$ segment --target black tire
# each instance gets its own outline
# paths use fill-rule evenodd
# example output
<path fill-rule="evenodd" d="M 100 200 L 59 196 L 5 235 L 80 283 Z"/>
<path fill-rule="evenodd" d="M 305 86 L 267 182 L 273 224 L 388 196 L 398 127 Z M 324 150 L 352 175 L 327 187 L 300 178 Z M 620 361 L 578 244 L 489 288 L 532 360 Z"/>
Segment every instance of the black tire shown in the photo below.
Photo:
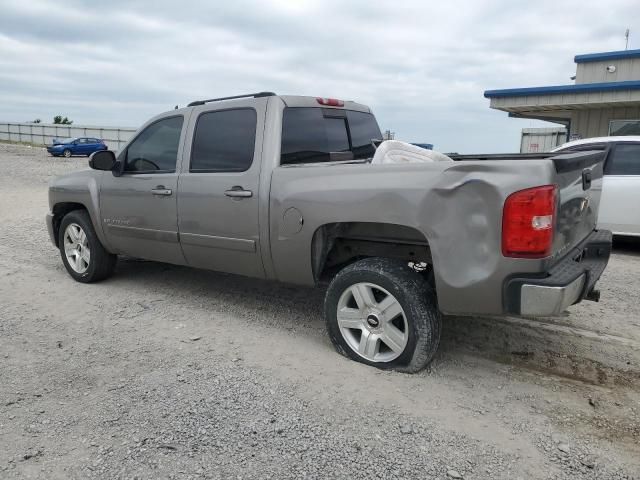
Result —
<path fill-rule="evenodd" d="M 437 300 L 434 291 L 423 277 L 404 262 L 385 258 L 368 258 L 356 262 L 346 267 L 338 273 L 329 286 L 325 296 L 324 313 L 329 336 L 336 350 L 341 354 L 353 360 L 382 369 L 389 369 L 409 373 L 415 373 L 426 367 L 432 360 L 438 348 L 441 333 L 442 317 L 437 305 Z M 380 286 L 395 297 L 404 312 L 408 329 L 408 339 L 403 351 L 397 358 L 386 362 L 369 361 L 361 356 L 347 343 L 340 330 L 337 318 L 338 304 L 343 293 L 349 288 L 358 283 L 370 283 Z"/>
<path fill-rule="evenodd" d="M 70 158 L 72 154 L 71 151 L 72 150 L 66 149 L 63 152 L 63 156 L 67 158 Z"/>
<path fill-rule="evenodd" d="M 83 210 L 74 210 L 65 215 L 61 222 L 58 235 L 58 243 L 63 263 L 70 276 L 79 282 L 86 283 L 98 282 L 107 278 L 112 275 L 117 261 L 117 256 L 106 251 L 96 234 L 89 215 L 87 211 Z M 64 244 L 64 238 L 67 227 L 72 223 L 78 225 L 83 230 L 86 235 L 90 253 L 90 259 L 86 271 L 80 273 L 76 272 L 69 262 L 65 253 Z"/>

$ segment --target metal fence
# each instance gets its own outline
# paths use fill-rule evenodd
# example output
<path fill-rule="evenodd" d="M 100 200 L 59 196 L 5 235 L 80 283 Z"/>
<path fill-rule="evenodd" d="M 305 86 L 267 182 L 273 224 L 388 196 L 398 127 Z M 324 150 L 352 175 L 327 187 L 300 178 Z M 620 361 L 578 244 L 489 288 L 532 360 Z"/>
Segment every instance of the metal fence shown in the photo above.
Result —
<path fill-rule="evenodd" d="M 51 144 L 54 139 L 70 138 L 75 137 L 84 137 L 99 138 L 103 140 L 111 150 L 119 150 L 133 134 L 137 130 L 133 128 L 110 127 L 92 126 L 68 125 L 33 123 L 7 123 L 0 122 L 0 140 L 5 140 L 43 145 Z"/>

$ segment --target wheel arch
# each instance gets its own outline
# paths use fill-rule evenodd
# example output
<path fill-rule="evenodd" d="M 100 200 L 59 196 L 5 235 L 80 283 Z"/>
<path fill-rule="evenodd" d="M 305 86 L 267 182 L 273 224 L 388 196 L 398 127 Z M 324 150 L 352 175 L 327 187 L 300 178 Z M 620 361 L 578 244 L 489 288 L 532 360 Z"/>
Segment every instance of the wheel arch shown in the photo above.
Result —
<path fill-rule="evenodd" d="M 363 258 L 376 257 L 399 259 L 409 263 L 433 265 L 433 261 L 428 239 L 423 233 L 413 227 L 399 224 L 371 222 L 336 222 L 325 224 L 317 228 L 312 236 L 311 249 L 312 271 L 316 283 L 331 279 L 340 269 Z"/>
<path fill-rule="evenodd" d="M 52 226 L 54 234 L 54 238 L 56 246 L 59 247 L 59 231 L 62 220 L 67 214 L 73 211 L 78 210 L 85 210 L 91 216 L 88 208 L 84 204 L 75 202 L 59 202 L 52 206 L 51 212 L 53 215 L 52 222 Z"/>

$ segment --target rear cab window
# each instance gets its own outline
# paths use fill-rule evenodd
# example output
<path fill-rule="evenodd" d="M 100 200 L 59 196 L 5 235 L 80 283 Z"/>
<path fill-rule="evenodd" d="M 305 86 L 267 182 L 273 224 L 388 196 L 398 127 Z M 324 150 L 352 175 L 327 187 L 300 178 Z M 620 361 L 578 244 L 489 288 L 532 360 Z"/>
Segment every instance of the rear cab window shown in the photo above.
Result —
<path fill-rule="evenodd" d="M 375 153 L 374 140 L 381 140 L 382 136 L 374 116 L 369 113 L 350 110 L 315 107 L 286 107 L 283 113 L 281 152 L 281 165 L 317 163 L 336 161 L 360 160 L 372 158 Z"/>

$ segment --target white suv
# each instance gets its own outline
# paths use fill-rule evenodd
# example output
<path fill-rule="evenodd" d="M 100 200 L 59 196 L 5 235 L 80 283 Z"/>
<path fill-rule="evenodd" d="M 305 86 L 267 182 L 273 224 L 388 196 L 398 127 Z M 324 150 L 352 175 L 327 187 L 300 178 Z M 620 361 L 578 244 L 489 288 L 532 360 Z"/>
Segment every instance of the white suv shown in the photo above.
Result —
<path fill-rule="evenodd" d="M 573 141 L 556 148 L 551 152 L 561 152 L 595 150 L 607 150 L 603 186 L 598 219 L 598 228 L 610 230 L 617 235 L 640 236 L 640 136 L 609 136 L 584 139 Z"/>

